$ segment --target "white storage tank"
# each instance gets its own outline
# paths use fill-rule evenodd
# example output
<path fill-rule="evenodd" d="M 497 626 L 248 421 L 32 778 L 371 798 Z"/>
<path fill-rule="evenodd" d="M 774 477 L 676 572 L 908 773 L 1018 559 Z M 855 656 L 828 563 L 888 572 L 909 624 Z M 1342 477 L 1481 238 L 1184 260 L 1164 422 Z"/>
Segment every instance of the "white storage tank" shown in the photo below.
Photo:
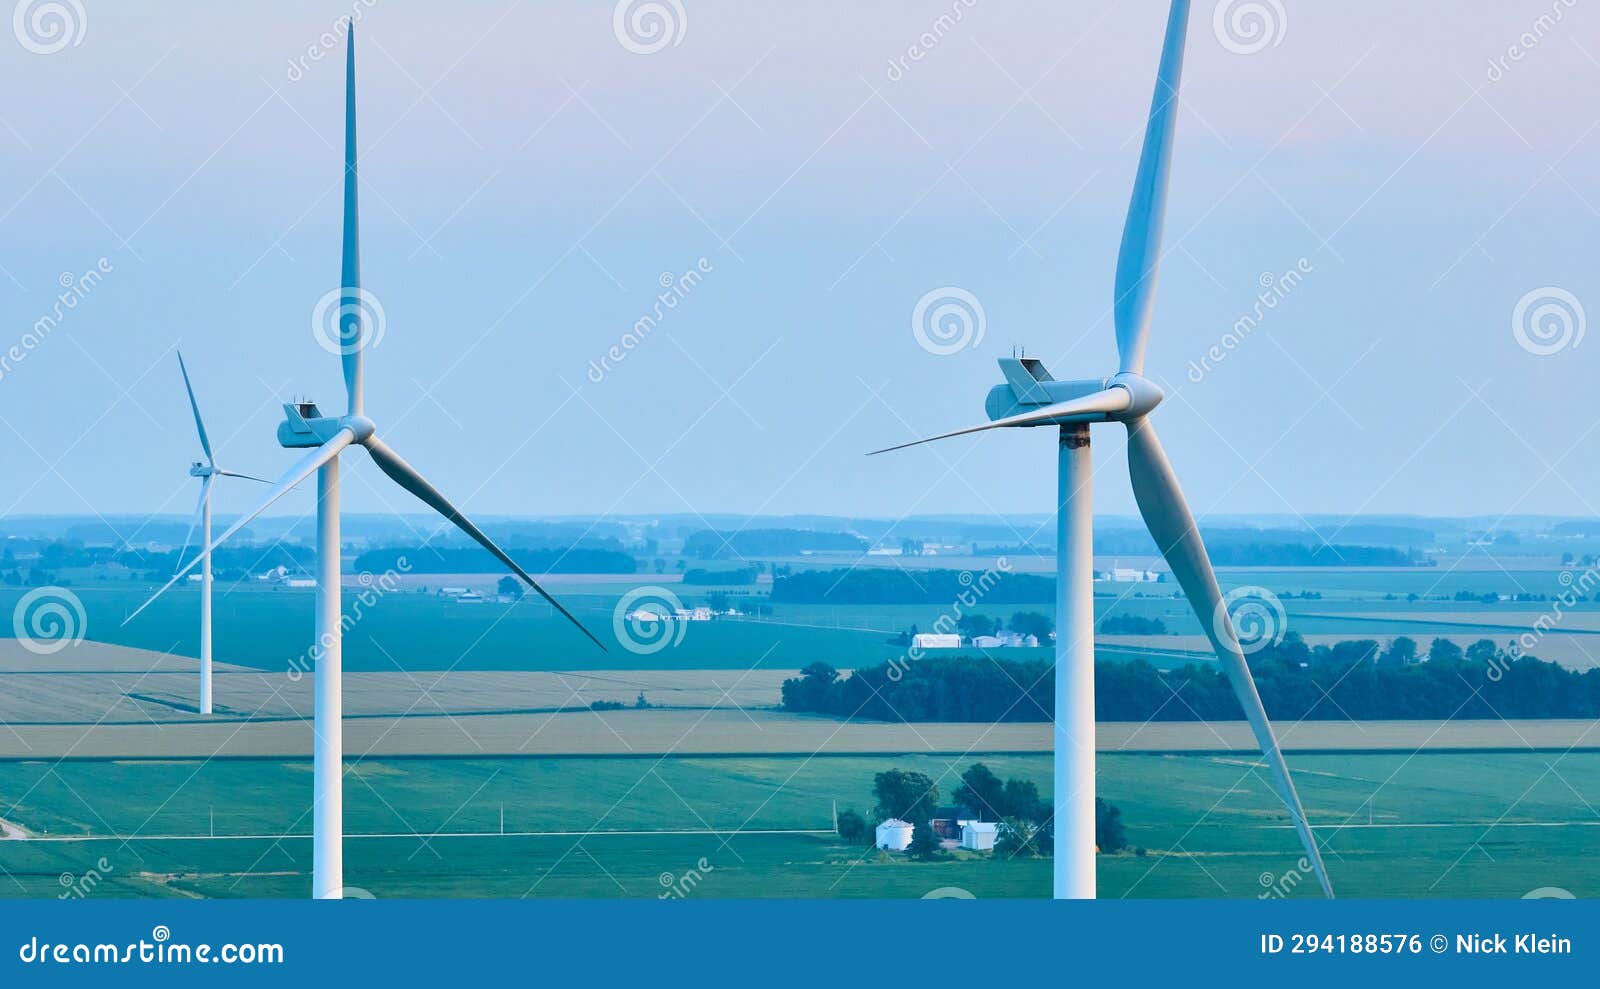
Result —
<path fill-rule="evenodd" d="M 890 818 L 879 824 L 876 830 L 876 847 L 893 851 L 905 851 L 910 845 L 914 828 L 912 824 L 896 818 Z"/>

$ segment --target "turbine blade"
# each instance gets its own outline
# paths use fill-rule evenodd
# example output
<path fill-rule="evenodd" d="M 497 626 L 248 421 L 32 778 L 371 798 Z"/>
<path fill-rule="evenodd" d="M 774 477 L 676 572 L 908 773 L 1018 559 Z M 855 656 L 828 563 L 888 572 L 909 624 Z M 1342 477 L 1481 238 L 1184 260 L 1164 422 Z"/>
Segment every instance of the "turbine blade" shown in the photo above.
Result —
<path fill-rule="evenodd" d="M 202 486 L 192 521 L 177 558 L 177 563 L 181 564 L 204 509 L 212 481 L 212 476 L 208 475 L 202 481 Z"/>
<path fill-rule="evenodd" d="M 1124 230 L 1115 277 L 1114 321 L 1121 366 L 1123 372 L 1142 373 L 1158 272 L 1181 75 L 1190 0 L 1173 0 L 1143 145 Z"/>
<path fill-rule="evenodd" d="M 277 481 L 260 502 L 205 547 L 186 565 L 176 572 L 170 580 L 123 621 L 124 627 L 196 566 L 202 558 L 210 553 L 321 467 L 354 441 L 354 433 L 345 427 L 321 446 L 310 451 Z"/>
<path fill-rule="evenodd" d="M 212 451 L 208 437 L 184 362 L 180 351 L 178 357 L 182 374 L 201 444 L 208 464 L 213 464 Z"/>
<path fill-rule="evenodd" d="M 220 468 L 216 468 L 216 473 L 225 476 L 251 480 L 263 483 L 270 484 L 274 482 L 267 479 L 252 475 Z"/>
<path fill-rule="evenodd" d="M 1313 834 L 1248 667 L 1206 551 L 1176 477 L 1147 417 L 1128 422 L 1130 475 L 1137 504 L 1152 536 L 1166 559 L 1207 634 L 1269 766 L 1276 788 L 1285 804 L 1324 893 L 1330 898 L 1334 895 Z"/>
<path fill-rule="evenodd" d="M 398 454 L 374 435 L 367 438 L 363 444 L 381 469 L 393 480 L 458 527 L 492 554 L 564 616 L 603 651 L 609 651 L 596 637 L 472 522 L 459 512 L 449 501 Z"/>
<path fill-rule="evenodd" d="M 1116 386 L 1074 399 L 1041 407 L 1036 410 L 1007 417 L 982 424 L 869 452 L 869 456 L 889 452 L 935 441 L 997 428 L 1035 425 L 1068 416 L 1114 413 L 1128 408 L 1133 400 L 1131 394 L 1125 387 Z"/>
<path fill-rule="evenodd" d="M 354 25 L 350 24 L 347 38 L 346 113 L 343 201 L 343 227 L 341 273 L 341 295 L 338 313 L 340 347 L 350 415 L 361 415 L 363 408 L 363 300 L 360 285 L 356 135 Z"/>

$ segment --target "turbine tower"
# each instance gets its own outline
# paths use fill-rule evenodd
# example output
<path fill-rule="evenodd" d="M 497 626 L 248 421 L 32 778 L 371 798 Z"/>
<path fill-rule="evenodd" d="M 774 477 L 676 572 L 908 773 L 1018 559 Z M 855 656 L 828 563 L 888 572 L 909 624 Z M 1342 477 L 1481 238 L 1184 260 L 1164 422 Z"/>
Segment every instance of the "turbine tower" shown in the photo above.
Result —
<path fill-rule="evenodd" d="M 1059 448 L 1056 608 L 1054 897 L 1095 897 L 1095 748 L 1090 423 L 1121 422 L 1127 429 L 1130 478 L 1142 517 L 1201 623 L 1251 727 L 1325 895 L 1333 896 L 1324 864 L 1251 675 L 1200 534 L 1149 417 L 1165 395 L 1142 374 L 1156 283 L 1190 0 L 1172 0 L 1151 109 L 1116 268 L 1113 312 L 1120 369 L 1104 379 L 1055 380 L 1036 358 L 1006 358 L 999 361 L 1006 383 L 992 388 L 986 400 L 987 423 L 873 452 L 882 453 L 941 439 L 1005 427 L 1058 426 Z"/>
<path fill-rule="evenodd" d="M 604 645 L 404 459 L 378 437 L 375 423 L 363 413 L 363 349 L 368 341 L 362 316 L 364 298 L 359 275 L 354 46 L 353 25 L 347 40 L 346 110 L 342 271 L 339 313 L 339 338 L 348 408 L 344 416 L 324 416 L 311 401 L 283 405 L 285 416 L 276 433 L 282 447 L 311 450 L 276 481 L 263 499 L 205 548 L 202 558 L 298 485 L 317 474 L 317 557 L 315 625 L 317 654 L 314 677 L 314 720 L 313 897 L 342 899 L 342 657 L 341 653 L 339 455 L 347 446 L 362 445 L 383 472 L 485 548 L 604 651 Z M 196 565 L 193 560 L 124 622 L 133 618 Z"/>
<path fill-rule="evenodd" d="M 265 479 L 221 468 L 216 463 L 187 370 L 180 351 L 178 360 L 205 460 L 193 462 L 189 474 L 202 480 L 195 520 L 191 524 L 179 555 L 180 562 L 190 543 L 197 525 L 201 528 L 201 546 L 210 544 L 212 515 L 210 498 L 214 478 L 218 476 L 236 477 L 267 483 Z M 200 681 L 198 708 L 200 714 L 207 715 L 213 713 L 212 639 L 212 561 L 209 551 L 201 553 Z"/>

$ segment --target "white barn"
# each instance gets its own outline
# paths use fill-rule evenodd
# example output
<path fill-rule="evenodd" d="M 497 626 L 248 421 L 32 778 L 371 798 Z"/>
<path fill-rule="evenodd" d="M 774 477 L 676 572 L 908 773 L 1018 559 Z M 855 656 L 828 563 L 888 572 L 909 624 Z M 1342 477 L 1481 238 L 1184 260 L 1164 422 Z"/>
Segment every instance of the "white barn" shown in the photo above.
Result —
<path fill-rule="evenodd" d="M 961 638 L 960 634 L 920 633 L 912 637 L 912 647 L 920 649 L 959 649 L 961 645 Z"/>
<path fill-rule="evenodd" d="M 877 825 L 875 844 L 877 848 L 893 851 L 905 851 L 910 845 L 914 828 L 912 824 L 896 818 L 890 818 Z"/>
<path fill-rule="evenodd" d="M 986 851 L 994 849 L 998 826 L 994 823 L 970 821 L 963 826 L 962 831 L 961 847 L 970 850 Z"/>

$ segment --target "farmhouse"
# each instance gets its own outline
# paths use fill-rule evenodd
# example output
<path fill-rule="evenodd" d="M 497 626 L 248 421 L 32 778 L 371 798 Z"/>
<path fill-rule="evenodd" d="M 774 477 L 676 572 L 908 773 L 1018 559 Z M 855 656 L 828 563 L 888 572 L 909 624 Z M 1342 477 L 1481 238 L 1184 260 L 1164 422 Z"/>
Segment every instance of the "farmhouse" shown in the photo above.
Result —
<path fill-rule="evenodd" d="M 962 827 L 961 842 L 961 847 L 968 850 L 987 851 L 994 848 L 998 828 L 998 824 L 973 821 L 969 821 Z"/>
<path fill-rule="evenodd" d="M 914 829 L 913 825 L 897 818 L 890 818 L 877 825 L 875 847 L 892 851 L 904 851 L 909 847 Z"/>

